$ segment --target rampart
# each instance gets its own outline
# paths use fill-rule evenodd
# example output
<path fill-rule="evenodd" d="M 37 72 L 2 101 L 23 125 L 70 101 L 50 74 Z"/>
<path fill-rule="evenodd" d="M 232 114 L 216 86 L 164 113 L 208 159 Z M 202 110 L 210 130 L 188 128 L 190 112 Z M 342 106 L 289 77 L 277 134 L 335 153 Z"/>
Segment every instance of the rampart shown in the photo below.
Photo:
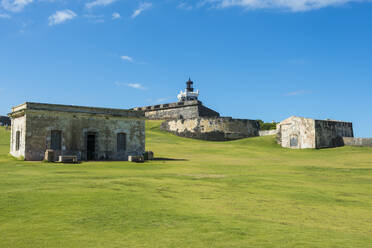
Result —
<path fill-rule="evenodd" d="M 368 147 L 372 147 L 372 138 L 359 138 L 347 137 L 343 137 L 343 139 L 344 145 L 349 146 L 355 146 Z"/>
<path fill-rule="evenodd" d="M 266 136 L 275 135 L 277 134 L 277 130 L 261 130 L 263 131 L 259 131 L 259 136 Z"/>
<path fill-rule="evenodd" d="M 234 119 L 230 117 L 216 117 L 214 118 L 202 117 L 200 118 L 182 119 L 174 120 L 170 120 L 163 122 L 161 128 L 164 130 L 172 133 L 179 136 L 184 137 L 199 139 L 213 141 L 223 141 L 241 139 L 243 138 L 259 136 L 259 124 L 256 120 L 238 119 Z"/>
<path fill-rule="evenodd" d="M 185 119 L 201 117 L 219 117 L 220 115 L 219 113 L 213 110 L 206 107 L 198 100 L 190 101 L 179 102 L 149 106 L 133 108 L 133 110 L 138 111 L 144 111 L 146 119 L 162 119 L 166 120 L 173 119 Z"/>

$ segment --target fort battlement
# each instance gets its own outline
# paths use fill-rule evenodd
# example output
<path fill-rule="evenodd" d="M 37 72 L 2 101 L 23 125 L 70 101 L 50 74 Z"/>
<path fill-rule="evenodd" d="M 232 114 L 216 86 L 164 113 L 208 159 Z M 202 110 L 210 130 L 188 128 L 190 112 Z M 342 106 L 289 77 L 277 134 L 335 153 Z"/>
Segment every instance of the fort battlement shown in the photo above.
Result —
<path fill-rule="evenodd" d="M 190 101 L 183 101 L 172 103 L 162 104 L 150 106 L 132 108 L 136 111 L 141 111 L 145 112 L 146 119 L 165 119 L 163 120 L 172 119 L 184 119 L 202 117 L 219 117 L 220 115 L 219 113 L 211 109 L 204 106 L 201 101 L 195 100 Z"/>
<path fill-rule="evenodd" d="M 146 111 L 157 110 L 161 110 L 175 108 L 182 108 L 186 106 L 202 105 L 201 104 L 203 103 L 197 100 L 194 100 L 192 101 L 178 102 L 163 104 L 148 106 L 143 107 L 139 107 L 133 108 L 133 110 L 138 111 Z"/>

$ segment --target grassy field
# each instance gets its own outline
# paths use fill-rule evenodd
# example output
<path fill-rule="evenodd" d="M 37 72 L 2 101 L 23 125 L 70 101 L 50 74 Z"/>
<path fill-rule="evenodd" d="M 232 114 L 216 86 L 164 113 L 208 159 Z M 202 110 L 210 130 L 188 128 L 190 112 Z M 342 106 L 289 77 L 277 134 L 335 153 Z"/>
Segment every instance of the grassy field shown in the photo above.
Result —
<path fill-rule="evenodd" d="M 275 144 L 273 137 L 262 137 L 222 143 L 200 141 L 177 137 L 159 130 L 160 122 L 147 122 L 147 149 L 152 150 L 160 160 L 139 164 L 124 162 L 88 162 L 77 165 L 59 165 L 47 163 L 18 161 L 9 157 L 9 133 L 0 128 L 0 247 L 153 247 L 316 247 L 372 247 L 372 149 L 349 147 L 319 150 L 290 150 L 281 148 Z"/>

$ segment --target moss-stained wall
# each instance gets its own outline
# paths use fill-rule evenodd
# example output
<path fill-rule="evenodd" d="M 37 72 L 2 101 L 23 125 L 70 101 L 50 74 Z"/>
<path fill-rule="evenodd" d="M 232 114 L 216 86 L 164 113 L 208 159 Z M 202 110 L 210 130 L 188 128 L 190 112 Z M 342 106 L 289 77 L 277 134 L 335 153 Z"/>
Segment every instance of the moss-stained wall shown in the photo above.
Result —
<path fill-rule="evenodd" d="M 186 118 L 184 119 L 190 118 L 194 118 L 199 116 L 198 108 L 197 104 L 193 106 L 187 106 L 180 108 L 168 108 L 155 110 L 147 111 L 145 113 L 147 119 L 169 119 Z"/>
<path fill-rule="evenodd" d="M 185 119 L 201 117 L 219 117 L 220 115 L 219 113 L 213 110 L 206 107 L 200 101 L 195 100 L 191 101 L 179 102 L 165 104 L 161 104 L 152 106 L 140 107 L 132 109 L 138 111 L 144 111 L 147 119 L 157 119 L 161 120 L 176 119 Z"/>
<path fill-rule="evenodd" d="M 343 137 L 354 137 L 352 123 L 348 122 L 333 121 L 323 120 L 315 120 L 316 143 L 316 148 L 320 148 L 337 147 L 344 146 Z"/>
<path fill-rule="evenodd" d="M 244 138 L 258 136 L 259 134 L 259 126 L 258 122 L 254 120 L 238 119 L 234 119 L 227 117 L 222 117 L 218 118 L 198 118 L 171 120 L 166 121 L 162 123 L 162 129 L 175 134 L 179 136 L 205 140 L 218 141 L 234 140 Z"/>

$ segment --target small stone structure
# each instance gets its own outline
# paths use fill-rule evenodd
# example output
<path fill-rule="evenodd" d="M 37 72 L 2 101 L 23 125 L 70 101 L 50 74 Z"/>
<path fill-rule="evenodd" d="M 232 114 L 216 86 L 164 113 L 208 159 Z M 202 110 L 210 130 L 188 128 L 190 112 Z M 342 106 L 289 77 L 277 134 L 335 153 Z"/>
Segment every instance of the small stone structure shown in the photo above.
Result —
<path fill-rule="evenodd" d="M 293 116 L 281 122 L 277 126 L 277 139 L 279 144 L 283 147 L 295 149 L 316 148 L 327 148 L 343 146 L 344 144 L 343 137 L 353 137 L 353 128 L 352 123 L 330 120 L 318 120 Z"/>
<path fill-rule="evenodd" d="M 351 146 L 368 147 L 372 147 L 372 138 L 359 138 L 347 137 L 343 137 L 343 141 L 345 146 Z"/>
<path fill-rule="evenodd" d="M 60 155 L 71 156 L 77 156 L 78 160 L 128 160 L 128 155 L 142 155 L 145 150 L 145 126 L 144 113 L 139 111 L 103 108 L 86 107 L 66 105 L 47 104 L 27 102 L 12 109 L 12 113 L 9 114 L 12 120 L 10 154 L 16 157 L 23 157 L 27 160 L 40 161 L 44 159 L 45 153 L 48 149 L 53 150 L 54 162 Z"/>
<path fill-rule="evenodd" d="M 234 119 L 230 117 L 208 118 L 202 117 L 197 118 L 183 119 L 173 120 L 169 120 L 162 123 L 161 128 L 164 130 L 172 133 L 179 136 L 198 139 L 214 141 L 223 141 L 240 139 L 250 137 L 254 137 L 259 135 L 259 125 L 258 121 L 253 120 L 241 119 Z"/>
<path fill-rule="evenodd" d="M 11 125 L 11 121 L 9 117 L 7 116 L 0 116 L 0 126 L 9 126 Z"/>

